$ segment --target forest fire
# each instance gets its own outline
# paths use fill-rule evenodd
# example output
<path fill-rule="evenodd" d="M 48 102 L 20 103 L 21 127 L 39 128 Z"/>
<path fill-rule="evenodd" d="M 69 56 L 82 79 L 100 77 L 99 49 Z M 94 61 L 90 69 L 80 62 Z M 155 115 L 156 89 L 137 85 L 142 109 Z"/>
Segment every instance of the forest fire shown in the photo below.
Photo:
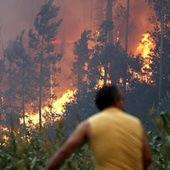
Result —
<path fill-rule="evenodd" d="M 42 110 L 42 123 L 45 123 L 46 121 L 43 115 L 46 113 L 52 113 L 56 114 L 56 117 L 58 114 L 58 118 L 59 120 L 59 115 L 62 115 L 65 111 L 65 107 L 64 109 L 65 104 L 73 100 L 74 98 L 73 94 L 74 96 L 75 91 L 71 90 L 67 90 L 60 98 L 53 102 L 51 108 L 50 108 L 47 106 L 45 106 Z M 26 125 L 30 120 L 34 125 L 35 123 L 35 125 L 39 123 L 39 117 L 38 113 L 34 114 L 31 114 L 27 113 L 26 116 L 27 116 L 26 119 Z M 21 123 L 23 123 L 23 119 L 21 119 Z"/>
<path fill-rule="evenodd" d="M 141 55 L 144 60 L 143 66 L 142 68 L 142 72 L 144 72 L 145 68 L 147 69 L 151 69 L 150 66 L 150 65 L 152 62 L 150 58 L 151 48 L 152 50 L 155 46 L 152 39 L 151 40 L 150 35 L 149 33 L 145 33 L 144 35 L 143 33 L 143 38 L 142 38 L 140 43 L 138 47 L 137 48 L 136 52 L 137 56 L 138 54 L 142 54 Z"/>
<path fill-rule="evenodd" d="M 70 83 L 64 83 L 68 80 L 65 80 L 66 75 L 70 74 L 70 70 L 72 62 L 73 55 L 71 50 L 74 43 L 78 38 L 83 30 L 86 28 L 95 31 L 94 39 L 100 36 L 100 31 L 98 31 L 99 23 L 102 23 L 102 16 L 106 14 L 100 11 L 100 15 L 98 17 L 97 11 L 105 7 L 101 5 L 102 8 L 92 7 L 93 15 L 89 16 L 91 8 L 91 3 L 92 2 L 88 1 L 86 6 L 82 5 L 81 1 L 75 0 L 77 1 L 76 5 L 78 10 L 71 10 L 70 6 L 72 5 L 72 0 L 63 2 L 65 1 L 58 2 L 62 6 L 61 11 L 61 18 L 64 18 L 64 22 L 62 23 L 57 35 L 55 38 L 51 39 L 52 44 L 60 47 L 64 57 L 67 57 L 67 59 L 63 59 L 63 65 L 67 65 L 63 70 L 60 76 L 62 77 L 61 83 L 64 87 L 69 89 L 68 84 Z M 143 66 L 141 70 L 142 74 L 137 73 L 133 72 L 133 76 L 138 78 L 140 81 L 144 81 L 148 83 L 152 81 L 150 78 L 152 74 L 152 70 L 150 69 L 150 65 L 152 62 L 149 55 L 150 53 L 150 49 L 154 47 L 151 39 L 150 41 L 150 35 L 147 33 L 142 35 L 143 37 L 139 45 L 136 50 L 135 55 L 141 54 L 143 61 Z M 134 42 L 138 42 L 138 36 L 133 35 L 141 35 L 141 31 L 145 32 L 147 28 L 147 23 L 145 19 L 146 13 L 144 15 L 144 10 L 140 9 L 140 8 L 136 8 L 136 3 L 140 7 L 139 3 L 144 4 L 141 2 L 137 3 L 132 1 L 131 8 L 136 10 L 131 10 L 131 19 L 137 21 L 135 13 L 137 9 L 140 13 L 138 17 L 139 22 L 141 26 L 134 27 L 132 32 L 129 32 L 129 38 L 133 38 L 133 43 L 129 43 L 129 52 L 131 49 L 134 53 L 134 49 L 131 46 L 135 47 Z M 57 114 L 62 115 L 64 111 L 63 105 L 70 101 L 72 96 L 73 98 L 74 91 L 69 90 L 63 93 L 62 97 L 57 100 L 53 102 L 51 108 L 47 106 L 42 109 L 42 114 L 49 112 L 52 112 Z M 123 20 L 119 19 L 120 23 L 114 19 L 115 26 L 114 31 L 116 31 L 116 38 L 117 42 L 122 40 L 122 42 L 124 41 L 122 37 L 124 37 L 123 31 L 126 31 L 120 28 L 125 28 L 122 26 Z M 102 66 L 101 70 L 101 79 L 98 80 L 97 87 L 101 87 L 105 83 L 102 78 L 108 77 L 106 81 L 109 85 L 111 82 L 109 78 L 105 72 L 105 70 Z M 34 114 L 27 113 L 27 118 L 26 122 L 31 121 L 36 124 L 39 122 L 39 117 L 38 113 Z M 93 47 L 96 41 L 89 41 L 89 48 Z M 38 8 L 38 4 L 42 3 L 37 1 L 37 7 L 32 12 L 36 15 Z M 23 27 L 26 26 L 25 19 L 23 17 Z M 87 10 L 82 16 L 80 15 L 83 10 Z M 105 4 L 100 2 L 96 0 L 96 3 L 101 4 Z M 33 20 L 33 16 L 34 15 L 30 16 L 30 22 L 32 18 Z M 64 12 L 68 10 L 69 15 Z M 27 29 L 33 24 L 31 22 Z M 149 10 L 145 7 L 145 12 Z M 75 30 L 71 33 L 70 30 Z M 80 20 L 82 22 L 76 22 Z M 120 78 L 120 84 L 122 81 Z M 2 31 L 7 30 L 6 28 Z M 12 26 L 8 26 L 9 28 Z M 43 115 L 42 118 L 43 120 Z"/>
<path fill-rule="evenodd" d="M 135 52 L 135 56 L 141 56 L 142 58 L 142 64 L 141 73 L 134 72 L 133 70 L 129 70 L 131 71 L 129 72 L 133 74 L 133 77 L 137 78 L 141 81 L 145 82 L 149 84 L 153 82 L 152 77 L 151 79 L 152 74 L 152 70 L 150 66 L 151 63 L 152 65 L 152 60 L 150 56 L 151 54 L 151 50 L 154 49 L 155 45 L 152 38 L 151 38 L 149 33 L 146 33 L 142 35 L 143 37 L 140 42 Z"/>
<path fill-rule="evenodd" d="M 68 90 L 64 93 L 63 94 L 59 99 L 58 99 L 54 102 L 52 104 L 52 111 L 58 114 L 62 115 L 65 111 L 64 105 L 67 103 L 72 102 L 70 101 L 74 100 L 74 96 L 75 92 L 76 91 Z"/>
<path fill-rule="evenodd" d="M 157 139 L 157 133 L 161 139 L 155 143 L 151 142 L 150 146 L 153 158 L 151 168 L 160 167 L 168 168 L 170 164 L 164 151 L 168 146 L 170 120 L 168 113 L 170 112 L 169 99 L 170 83 L 169 85 L 170 71 L 170 52 L 169 48 L 170 44 L 170 20 L 169 13 L 170 5 L 169 1 L 141 0 L 142 1 L 130 0 L 64 0 L 59 1 L 55 0 L 31 0 L 25 1 L 21 0 L 1 1 L 0 10 L 0 102 L 0 169 L 43 169 L 49 161 L 51 153 L 62 145 L 71 134 L 78 124 L 92 116 L 97 110 L 94 101 L 94 96 L 99 89 L 106 85 L 110 86 L 112 84 L 117 85 L 124 94 L 126 98 L 124 105 L 126 112 L 130 114 L 129 116 L 140 120 L 140 125 L 146 127 L 146 134 L 152 135 L 153 139 Z M 90 148 L 86 146 L 77 150 L 68 160 L 63 162 L 62 169 L 92 169 L 96 167 L 91 157 Z M 106 128 L 101 127 L 99 134 L 106 132 Z M 108 138 L 114 137 L 115 133 L 108 133 Z M 127 127 L 124 128 L 122 136 L 126 133 Z M 126 163 L 120 163 L 120 167 L 125 166 Z M 123 155 L 128 157 L 126 153 L 121 152 L 121 156 Z M 129 162 L 135 162 L 135 158 Z M 114 125 L 110 120 L 109 124 Z M 153 152 L 158 148 L 158 152 Z M 107 149 L 109 145 L 107 142 Z"/>

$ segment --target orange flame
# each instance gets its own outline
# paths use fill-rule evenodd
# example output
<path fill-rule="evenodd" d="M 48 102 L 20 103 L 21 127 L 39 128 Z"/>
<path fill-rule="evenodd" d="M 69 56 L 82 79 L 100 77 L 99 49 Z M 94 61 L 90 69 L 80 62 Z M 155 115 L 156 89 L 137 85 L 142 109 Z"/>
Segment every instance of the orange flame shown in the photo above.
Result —
<path fill-rule="evenodd" d="M 67 90 L 61 97 L 52 103 L 52 107 L 51 108 L 53 109 L 51 109 L 47 106 L 45 106 L 42 110 L 42 123 L 45 123 L 46 121 L 43 116 L 43 114 L 50 112 L 56 113 L 56 115 L 62 115 L 65 111 L 65 107 L 64 109 L 65 104 L 73 100 L 74 99 L 73 94 L 74 96 L 75 91 L 71 90 Z M 38 124 L 39 122 L 39 115 L 38 113 L 34 114 L 32 114 L 26 113 L 26 118 L 25 116 L 26 121 L 26 125 L 30 120 L 33 124 Z M 23 119 L 20 119 L 21 123 L 23 123 Z"/>
<path fill-rule="evenodd" d="M 146 33 L 142 35 L 143 37 L 140 42 L 136 50 L 135 55 L 139 55 L 143 58 L 143 62 L 141 70 L 141 73 L 134 72 L 131 68 L 129 71 L 129 72 L 133 74 L 133 77 L 137 78 L 141 81 L 148 83 L 148 84 L 153 83 L 153 81 L 151 77 L 153 73 L 152 72 L 152 68 L 151 70 L 150 64 L 152 64 L 152 60 L 150 56 L 151 54 L 151 50 L 155 48 L 155 45 L 153 39 L 151 38 L 149 33 Z"/>
<path fill-rule="evenodd" d="M 152 40 L 149 33 L 145 33 L 144 35 L 143 33 L 143 37 L 138 47 L 137 48 L 136 52 L 137 56 L 139 54 L 141 54 L 142 58 L 143 56 L 144 62 L 142 71 L 145 69 L 143 68 L 151 69 L 150 66 L 150 65 L 152 62 L 150 58 L 151 50 L 152 48 L 153 50 L 155 46 L 153 42 L 153 38 Z"/>
<path fill-rule="evenodd" d="M 69 102 L 73 100 L 74 99 L 73 95 L 75 94 L 75 91 L 69 90 L 67 90 L 59 99 L 52 103 L 52 106 L 53 110 L 52 108 L 53 112 L 54 112 L 58 114 L 62 115 L 65 111 L 64 105 Z"/>
<path fill-rule="evenodd" d="M 109 74 L 107 74 L 105 69 L 104 66 L 101 66 L 98 68 L 101 76 L 101 78 L 97 80 L 97 85 L 96 83 L 95 89 L 101 88 L 105 83 L 107 84 L 111 84 L 111 82 Z M 107 78 L 106 83 L 104 79 L 104 78 L 106 76 Z"/>

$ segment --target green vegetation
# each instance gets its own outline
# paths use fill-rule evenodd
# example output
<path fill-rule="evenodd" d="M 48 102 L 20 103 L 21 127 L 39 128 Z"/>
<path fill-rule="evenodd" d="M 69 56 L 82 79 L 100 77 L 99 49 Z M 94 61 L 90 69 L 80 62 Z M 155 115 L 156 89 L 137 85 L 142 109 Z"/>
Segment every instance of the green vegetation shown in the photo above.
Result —
<path fill-rule="evenodd" d="M 151 169 L 158 170 L 169 170 L 170 168 L 170 153 L 168 152 L 170 148 L 170 111 L 169 106 L 170 99 L 169 92 L 167 92 L 167 94 L 165 98 L 161 101 L 159 106 L 159 110 L 164 110 L 162 111 L 158 111 L 154 109 L 153 108 L 150 112 L 150 115 L 156 126 L 157 126 L 158 132 L 155 136 L 154 133 L 150 131 L 148 132 L 148 136 L 150 141 L 150 145 L 152 150 L 153 156 L 153 163 Z"/>
<path fill-rule="evenodd" d="M 54 153 L 63 144 L 67 137 L 66 137 L 64 132 L 63 121 L 59 122 L 54 122 L 51 124 L 47 124 L 40 130 L 38 126 L 35 126 L 31 128 L 27 129 L 27 141 L 23 138 L 22 131 L 22 127 L 15 129 L 12 127 L 7 131 L 1 134 L 0 139 L 0 167 L 4 170 L 39 170 L 43 169 L 49 159 Z M 153 157 L 153 163 L 150 168 L 150 170 L 169 170 L 170 166 L 170 155 L 169 151 L 170 147 L 170 116 L 168 112 L 162 112 L 154 119 L 155 123 L 159 128 L 159 134 L 155 135 L 150 130 L 148 133 L 148 137 L 150 141 L 150 146 L 152 151 Z M 79 170 L 92 170 L 94 167 L 92 160 L 91 155 L 89 148 L 87 144 L 82 147 L 77 149 L 64 164 L 60 170 L 72 170 L 70 169 Z M 3 138 L 5 134 L 6 138 Z"/>
<path fill-rule="evenodd" d="M 169 170 L 170 168 L 170 155 L 169 151 L 170 147 L 170 116 L 168 112 L 161 112 L 157 119 L 155 119 L 156 123 L 159 128 L 159 135 L 154 136 L 152 132 L 148 132 L 148 136 L 149 136 L 151 142 L 150 143 L 151 148 L 153 155 L 153 163 L 150 169 L 159 170 Z"/>
<path fill-rule="evenodd" d="M 66 138 L 63 132 L 63 128 L 60 121 L 60 123 L 54 123 L 52 127 L 52 125 L 44 127 L 40 131 L 39 127 L 34 127 L 27 131 L 27 141 L 23 137 L 21 133 L 21 129 L 16 129 L 12 131 L 9 131 L 3 134 L 1 132 L 0 141 L 0 165 L 1 169 L 6 170 L 40 170 L 44 168 L 48 160 L 61 145 L 62 145 Z M 64 164 L 61 169 L 64 170 L 79 169 L 83 169 L 88 170 L 93 169 L 90 152 L 87 145 L 85 145 L 81 148 L 77 149 L 74 155 L 73 153 L 71 156 Z M 4 135 L 6 135 L 7 139 L 4 139 Z"/>

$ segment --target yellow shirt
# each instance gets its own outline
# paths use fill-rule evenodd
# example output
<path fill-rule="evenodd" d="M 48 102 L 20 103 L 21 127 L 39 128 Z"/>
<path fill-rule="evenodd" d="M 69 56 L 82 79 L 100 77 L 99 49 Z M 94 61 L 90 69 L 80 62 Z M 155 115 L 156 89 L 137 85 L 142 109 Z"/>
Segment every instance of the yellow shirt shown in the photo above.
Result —
<path fill-rule="evenodd" d="M 142 159 L 142 145 L 143 129 L 139 119 L 127 114 L 120 110 L 114 107 L 111 107 L 89 118 L 88 121 L 90 124 L 90 145 L 94 159 L 95 165 L 97 170 L 143 170 Z"/>

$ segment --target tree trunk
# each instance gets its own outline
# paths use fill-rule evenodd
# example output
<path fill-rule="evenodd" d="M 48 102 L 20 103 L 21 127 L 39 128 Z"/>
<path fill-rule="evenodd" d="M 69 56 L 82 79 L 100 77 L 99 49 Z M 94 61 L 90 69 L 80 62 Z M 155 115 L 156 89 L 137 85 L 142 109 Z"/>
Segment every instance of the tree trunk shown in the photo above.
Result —
<path fill-rule="evenodd" d="M 109 23 L 113 22 L 112 14 L 113 0 L 107 0 L 106 11 L 106 22 L 110 22 Z M 110 44 L 113 44 L 114 43 L 113 38 L 113 29 L 112 29 L 108 31 L 107 25 L 106 27 L 105 25 L 106 29 L 105 27 L 106 31 L 106 38 L 107 38 L 106 42 Z"/>
<path fill-rule="evenodd" d="M 160 48 L 160 58 L 159 73 L 159 83 L 158 87 L 159 85 L 158 92 L 158 108 L 161 100 L 162 90 L 162 62 L 163 50 L 164 36 L 164 8 L 162 9 L 161 24 L 161 33 Z"/>
<path fill-rule="evenodd" d="M 125 51 L 127 54 L 128 50 L 128 39 L 129 35 L 128 37 L 129 29 L 129 16 L 130 4 L 130 0 L 127 0 L 127 4 L 126 15 L 126 27 L 125 40 Z"/>
<path fill-rule="evenodd" d="M 129 16 L 130 4 L 130 0 L 127 0 L 127 4 L 126 15 L 126 26 L 125 41 L 125 56 L 126 54 L 125 61 L 126 59 L 125 63 L 124 74 L 125 74 L 123 84 L 125 92 L 126 92 L 126 88 L 127 78 L 127 73 L 128 59 L 128 40 L 129 34 L 128 36 L 129 32 Z"/>
<path fill-rule="evenodd" d="M 23 60 L 23 68 L 22 66 L 23 70 L 22 80 L 22 84 L 23 88 L 22 86 L 23 90 L 22 103 L 22 111 L 23 119 L 24 131 L 26 142 L 27 140 L 26 127 L 25 112 L 25 66 L 24 68 L 25 64 L 25 57 Z"/>
<path fill-rule="evenodd" d="M 40 66 L 39 81 L 39 108 L 38 106 L 39 114 L 39 126 L 41 130 L 42 127 L 42 108 L 41 110 L 42 106 L 42 73 L 43 59 L 43 55 L 44 47 L 43 49 L 44 45 L 44 36 L 42 39 L 41 49 L 41 53 L 40 56 L 41 54 Z"/>

